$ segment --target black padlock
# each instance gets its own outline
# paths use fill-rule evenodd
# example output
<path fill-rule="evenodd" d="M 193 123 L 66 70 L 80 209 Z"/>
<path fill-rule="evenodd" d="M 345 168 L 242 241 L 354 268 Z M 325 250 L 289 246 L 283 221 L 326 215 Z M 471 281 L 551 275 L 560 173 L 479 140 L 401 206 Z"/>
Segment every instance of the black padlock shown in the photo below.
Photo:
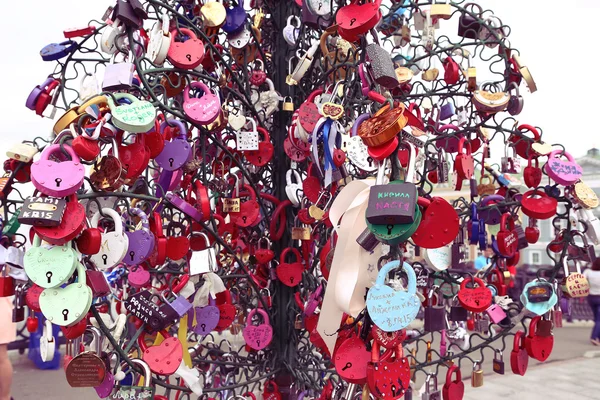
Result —
<path fill-rule="evenodd" d="M 439 301 L 440 303 L 439 296 L 435 292 L 435 290 L 431 290 L 429 294 L 427 307 L 425 307 L 424 312 L 424 332 L 436 332 L 441 331 L 447 328 L 446 323 L 445 315 L 445 311 L 446 311 L 444 306 L 440 306 Z M 433 307 L 433 300 L 435 294 L 437 304 Z"/>
<path fill-rule="evenodd" d="M 456 299 L 456 297 L 450 309 L 450 315 L 449 319 L 454 322 L 461 321 L 467 321 L 468 317 L 468 311 L 460 305 Z"/>

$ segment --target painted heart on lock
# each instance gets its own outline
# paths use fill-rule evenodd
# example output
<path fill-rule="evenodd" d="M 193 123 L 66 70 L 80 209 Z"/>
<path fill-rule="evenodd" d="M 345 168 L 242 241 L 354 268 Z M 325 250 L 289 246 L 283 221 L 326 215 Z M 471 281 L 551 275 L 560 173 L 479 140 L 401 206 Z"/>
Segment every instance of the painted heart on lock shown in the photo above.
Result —
<path fill-rule="evenodd" d="M 235 307 L 231 304 L 225 303 L 227 304 L 220 304 L 217 306 L 219 310 L 219 321 L 215 329 L 220 332 L 229 327 L 233 322 L 237 312 Z"/>
<path fill-rule="evenodd" d="M 220 317 L 220 311 L 218 307 L 211 305 L 203 307 L 195 307 L 196 321 L 197 323 L 194 329 L 194 332 L 201 335 L 207 335 L 217 327 L 219 323 Z"/>
<path fill-rule="evenodd" d="M 360 384 L 366 383 L 367 373 L 367 366 L 371 359 L 371 352 L 367 348 L 365 342 L 357 336 L 353 336 L 344 340 L 335 351 L 333 359 L 336 370 L 340 377 L 351 383 Z"/>
<path fill-rule="evenodd" d="M 260 324 L 262 325 L 254 326 L 251 325 L 244 328 L 242 333 L 246 344 L 255 350 L 261 350 L 268 346 L 272 339 L 273 334 L 273 330 L 271 326 L 267 324 Z"/>
<path fill-rule="evenodd" d="M 123 261 L 126 265 L 131 266 L 138 265 L 144 262 L 151 254 L 155 245 L 155 236 L 150 232 L 141 230 L 130 232 L 124 232 L 128 238 L 129 244 Z"/>
<path fill-rule="evenodd" d="M 190 248 L 189 239 L 186 237 L 183 236 L 179 237 L 168 237 L 167 242 L 167 257 L 174 261 L 179 260 L 186 256 Z"/>
<path fill-rule="evenodd" d="M 385 332 L 391 332 L 401 330 L 410 324 L 416 317 L 422 304 L 416 294 L 416 275 L 411 265 L 405 262 L 402 266 L 408 277 L 408 287 L 406 291 L 402 290 L 397 290 L 385 284 L 385 279 L 391 270 L 400 266 L 400 261 L 393 261 L 387 263 L 379 272 L 375 285 L 369 289 L 366 302 L 369 315 L 375 324 Z"/>
<path fill-rule="evenodd" d="M 294 263 L 280 263 L 276 268 L 276 273 L 279 280 L 285 285 L 290 287 L 294 287 L 298 285 L 302 280 L 302 276 L 304 269 L 303 264 L 296 262 Z"/>
<path fill-rule="evenodd" d="M 145 350 L 142 358 L 148 365 L 153 372 L 162 375 L 172 375 L 179 367 L 181 363 L 183 355 L 182 345 L 178 338 L 174 337 L 168 337 L 159 345 L 150 347 Z"/>
<path fill-rule="evenodd" d="M 66 326 L 77 322 L 84 318 L 90 308 L 92 297 L 92 290 L 84 283 L 72 283 L 63 288 L 59 288 L 45 289 L 42 293 L 39 300 L 40 304 L 40 308 L 45 317 L 54 324 L 61 326 Z"/>
<path fill-rule="evenodd" d="M 415 233 L 413 233 L 412 238 L 415 244 L 423 248 L 430 249 L 440 248 L 450 243 L 457 237 L 460 227 L 460 222 L 457 212 L 448 201 L 440 197 L 433 197 L 423 213 L 422 219 Z"/>
<path fill-rule="evenodd" d="M 115 125 L 127 126 L 132 132 L 144 132 L 148 131 L 148 126 L 153 126 L 156 115 L 156 110 L 150 102 L 143 100 L 139 100 L 129 104 L 121 104 L 113 109 L 113 113 L 112 117 L 114 120 Z"/>

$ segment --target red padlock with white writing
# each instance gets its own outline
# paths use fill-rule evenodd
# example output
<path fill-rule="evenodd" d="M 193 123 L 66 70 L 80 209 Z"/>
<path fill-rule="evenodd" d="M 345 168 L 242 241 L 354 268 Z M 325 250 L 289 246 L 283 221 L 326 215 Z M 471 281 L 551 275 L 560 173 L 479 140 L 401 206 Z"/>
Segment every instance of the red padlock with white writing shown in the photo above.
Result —
<path fill-rule="evenodd" d="M 478 278 L 473 278 L 467 277 L 461 282 L 460 289 L 458 292 L 458 300 L 465 309 L 475 313 L 480 313 L 486 310 L 492 303 L 492 294 L 490 290 L 482 279 Z"/>
<path fill-rule="evenodd" d="M 518 237 L 515 231 L 515 226 L 514 221 L 512 217 L 509 213 L 504 213 L 501 219 L 500 230 L 497 235 L 497 239 L 498 249 L 502 256 L 508 258 L 513 256 L 517 252 L 518 248 Z"/>

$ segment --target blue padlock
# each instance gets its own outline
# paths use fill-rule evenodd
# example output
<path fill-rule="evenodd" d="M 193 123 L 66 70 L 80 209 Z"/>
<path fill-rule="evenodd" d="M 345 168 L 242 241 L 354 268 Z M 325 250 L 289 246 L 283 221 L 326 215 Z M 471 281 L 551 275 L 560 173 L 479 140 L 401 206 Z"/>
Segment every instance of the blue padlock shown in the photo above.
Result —
<path fill-rule="evenodd" d="M 40 52 L 41 57 L 45 61 L 55 61 L 67 56 L 74 51 L 77 47 L 77 42 L 70 40 L 59 43 L 52 43 L 44 47 Z"/>

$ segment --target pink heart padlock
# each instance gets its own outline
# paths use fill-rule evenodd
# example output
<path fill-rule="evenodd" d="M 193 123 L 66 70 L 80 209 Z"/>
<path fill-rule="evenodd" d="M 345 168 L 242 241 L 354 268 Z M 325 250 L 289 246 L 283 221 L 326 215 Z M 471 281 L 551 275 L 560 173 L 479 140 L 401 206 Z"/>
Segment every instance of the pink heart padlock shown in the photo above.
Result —
<path fill-rule="evenodd" d="M 34 163 L 31 167 L 31 180 L 35 187 L 41 192 L 47 195 L 55 197 L 65 197 L 75 193 L 81 186 L 83 182 L 85 171 L 78 157 L 71 147 L 67 145 L 63 145 L 64 151 L 65 149 L 72 159 L 60 162 L 49 160 L 50 155 L 61 152 L 61 146 L 57 144 L 48 147 L 43 151 L 40 160 Z"/>
<path fill-rule="evenodd" d="M 579 180 L 583 173 L 582 167 L 577 164 L 569 153 L 558 150 L 554 150 L 548 156 L 548 160 L 544 167 L 544 169 L 548 176 L 557 183 L 565 186 L 569 186 L 575 184 Z M 560 159 L 561 155 L 566 156 L 567 161 Z"/>
<path fill-rule="evenodd" d="M 243 330 L 243 336 L 248 346 L 255 350 L 262 350 L 271 342 L 273 334 L 273 330 L 269 323 L 269 318 L 267 312 L 261 309 L 254 309 L 247 315 L 247 325 Z M 253 317 L 257 312 L 262 316 L 263 322 L 257 326 L 251 324 Z"/>
<path fill-rule="evenodd" d="M 207 85 L 198 81 L 190 83 L 185 89 L 184 94 L 184 101 L 183 106 L 185 114 L 190 118 L 196 122 L 204 125 L 209 124 L 216 120 L 221 110 L 221 103 L 219 97 L 211 91 Z M 200 98 L 190 98 L 190 89 L 201 89 L 204 93 Z"/>
<path fill-rule="evenodd" d="M 168 51 L 167 57 L 169 60 L 175 67 L 185 69 L 193 69 L 199 66 L 204 58 L 205 54 L 205 47 L 201 40 L 199 40 L 193 31 L 185 28 L 179 28 L 179 30 L 182 34 L 187 35 L 188 39 L 182 42 L 177 41 L 180 36 L 178 31 L 176 30 L 171 31 L 171 44 Z"/>

